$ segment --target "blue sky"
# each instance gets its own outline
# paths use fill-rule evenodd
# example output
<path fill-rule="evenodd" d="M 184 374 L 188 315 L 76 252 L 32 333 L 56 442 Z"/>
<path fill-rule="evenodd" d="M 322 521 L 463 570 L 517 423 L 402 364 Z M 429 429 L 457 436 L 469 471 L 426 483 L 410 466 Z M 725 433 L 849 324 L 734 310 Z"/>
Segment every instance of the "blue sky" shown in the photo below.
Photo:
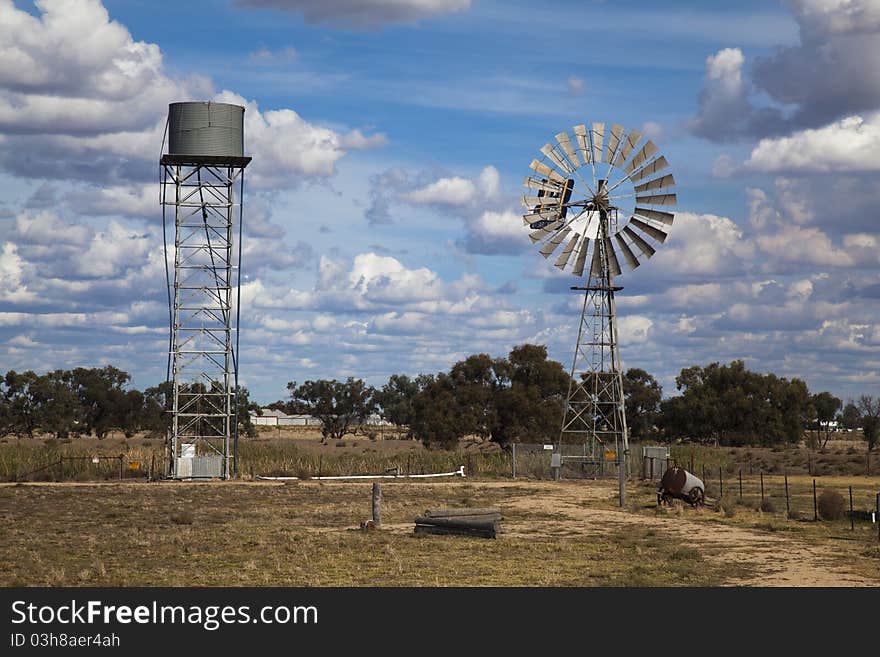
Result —
<path fill-rule="evenodd" d="M 116 364 L 141 388 L 164 379 L 167 331 L 157 162 L 168 102 L 218 99 L 247 105 L 246 149 L 253 158 L 246 186 L 241 378 L 260 402 L 279 400 L 290 380 L 357 375 L 379 386 L 393 373 L 435 372 L 474 352 L 503 355 L 520 342 L 546 343 L 553 358 L 570 362 L 580 310 L 568 287 L 579 281 L 538 256 L 520 221 L 521 183 L 540 146 L 577 124 L 603 121 L 641 130 L 659 146 L 676 176 L 679 203 L 671 236 L 650 262 L 618 279 L 625 288 L 618 301 L 623 364 L 649 370 L 671 395 L 680 368 L 743 357 L 751 369 L 804 378 L 813 391 L 829 390 L 844 398 L 880 392 L 878 166 L 873 155 L 880 144 L 880 79 L 864 64 L 880 57 L 880 7 L 869 0 L 787 0 L 783 2 L 493 2 L 481 0 L 225 0 L 179 3 L 133 0 L 0 1 L 0 223 L 0 369 L 47 369 Z"/>

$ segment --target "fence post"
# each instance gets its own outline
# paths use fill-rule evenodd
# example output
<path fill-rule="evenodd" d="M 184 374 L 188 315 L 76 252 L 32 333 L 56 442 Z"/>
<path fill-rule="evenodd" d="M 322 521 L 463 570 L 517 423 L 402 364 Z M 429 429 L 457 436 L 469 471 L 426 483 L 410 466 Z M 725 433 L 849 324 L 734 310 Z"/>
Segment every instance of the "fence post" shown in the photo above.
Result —
<path fill-rule="evenodd" d="M 719 466 L 719 497 L 723 499 L 723 479 L 722 468 L 723 467 Z"/>
<path fill-rule="evenodd" d="M 817 502 L 816 487 L 816 482 L 813 478 L 813 488 L 814 510 L 814 521 L 818 520 Z"/>
<path fill-rule="evenodd" d="M 790 501 L 788 481 L 787 474 L 787 470 L 784 473 L 785 486 L 786 502 L 786 506 L 787 518 L 790 517 Z"/>
<path fill-rule="evenodd" d="M 742 479 L 742 469 L 739 469 L 739 496 L 741 502 L 743 498 Z"/>
<path fill-rule="evenodd" d="M 851 531 L 854 531 L 853 507 L 853 499 L 852 486 L 849 486 L 850 513 Z"/>
<path fill-rule="evenodd" d="M 516 442 L 512 442 L 512 478 L 516 480 Z"/>
<path fill-rule="evenodd" d="M 372 496 L 371 500 L 372 506 L 372 517 L 374 525 L 378 529 L 381 525 L 381 484 L 375 481 L 372 485 Z"/>
<path fill-rule="evenodd" d="M 760 474 L 760 478 L 761 498 L 761 503 L 763 507 L 764 499 L 764 486 L 763 477 L 763 473 L 761 470 Z"/>
<path fill-rule="evenodd" d="M 119 480 L 121 481 L 123 477 L 123 455 L 118 456 L 119 462 Z"/>
<path fill-rule="evenodd" d="M 59 480 L 63 480 L 63 462 L 64 458 L 65 457 L 61 456 L 58 463 L 59 467 L 59 474 L 58 476 Z"/>

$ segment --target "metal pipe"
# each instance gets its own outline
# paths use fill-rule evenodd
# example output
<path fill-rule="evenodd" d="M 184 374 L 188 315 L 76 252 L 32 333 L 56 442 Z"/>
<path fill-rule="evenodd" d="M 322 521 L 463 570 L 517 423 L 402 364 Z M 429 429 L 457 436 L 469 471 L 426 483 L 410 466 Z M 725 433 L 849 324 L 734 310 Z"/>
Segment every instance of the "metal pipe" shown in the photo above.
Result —
<path fill-rule="evenodd" d="M 263 476 L 259 475 L 255 477 L 258 480 L 282 481 L 293 480 L 348 480 L 381 479 L 416 478 L 430 478 L 452 476 L 457 476 L 466 477 L 463 464 L 457 471 L 444 473 L 414 474 L 401 475 L 397 474 L 369 475 L 348 475 L 307 477 L 305 478 L 293 476 Z"/>

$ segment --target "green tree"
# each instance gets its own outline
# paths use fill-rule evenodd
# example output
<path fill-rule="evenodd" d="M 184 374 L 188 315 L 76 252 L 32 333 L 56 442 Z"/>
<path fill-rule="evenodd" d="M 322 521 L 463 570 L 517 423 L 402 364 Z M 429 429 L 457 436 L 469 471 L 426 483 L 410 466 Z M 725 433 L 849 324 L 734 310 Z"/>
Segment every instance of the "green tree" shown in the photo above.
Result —
<path fill-rule="evenodd" d="M 3 434 L 13 434 L 20 438 L 26 436 L 32 438 L 38 428 L 39 416 L 39 403 L 35 395 L 35 387 L 38 377 L 34 372 L 29 370 L 22 373 L 10 370 L 5 375 L 0 388 L 0 396 L 3 400 Z"/>
<path fill-rule="evenodd" d="M 858 401 L 858 409 L 861 415 L 861 423 L 863 436 L 867 443 L 869 452 L 874 449 L 880 436 L 880 398 L 866 395 L 862 395 Z"/>
<path fill-rule="evenodd" d="M 292 401 L 305 412 L 321 420 L 322 424 L 322 442 L 332 439 L 338 439 L 350 431 L 353 425 L 361 425 L 376 408 L 373 399 L 374 389 L 366 385 L 362 380 L 349 377 L 346 381 L 328 380 L 306 381 L 299 386 L 295 381 L 287 384 Z"/>
<path fill-rule="evenodd" d="M 454 386 L 448 374 L 440 373 L 436 376 L 427 376 L 419 393 L 413 400 L 413 414 L 410 429 L 411 435 L 422 442 L 429 448 L 455 449 L 460 439 L 467 433 L 460 419 L 461 406 L 454 390 Z"/>
<path fill-rule="evenodd" d="M 558 437 L 570 378 L 559 362 L 548 359 L 546 347 L 542 345 L 524 344 L 513 348 L 506 359 L 496 360 L 493 365 L 496 375 L 496 389 L 494 395 L 494 423 L 492 427 L 492 440 L 504 444 L 512 442 L 546 442 Z"/>
<path fill-rule="evenodd" d="M 637 368 L 629 368 L 623 376 L 623 387 L 625 402 L 626 421 L 630 436 L 635 440 L 643 440 L 653 437 L 656 433 L 655 426 L 657 422 L 662 398 L 662 386 L 649 374 L 645 370 Z"/>
<path fill-rule="evenodd" d="M 412 423 L 414 411 L 414 400 L 421 390 L 419 379 L 412 379 L 405 375 L 393 374 L 384 386 L 375 392 L 374 400 L 380 408 L 381 416 L 387 421 L 398 427 L 409 427 Z"/>
<path fill-rule="evenodd" d="M 851 399 L 843 409 L 839 417 L 839 422 L 842 427 L 850 431 L 853 431 L 859 428 L 861 418 L 861 414 L 858 407 Z"/>
<path fill-rule="evenodd" d="M 816 418 L 820 431 L 824 430 L 824 438 L 822 444 L 823 449 L 826 445 L 830 437 L 830 423 L 835 420 L 836 416 L 842 405 L 842 401 L 829 392 L 825 391 L 813 395 L 812 400 L 813 407 L 816 412 Z"/>

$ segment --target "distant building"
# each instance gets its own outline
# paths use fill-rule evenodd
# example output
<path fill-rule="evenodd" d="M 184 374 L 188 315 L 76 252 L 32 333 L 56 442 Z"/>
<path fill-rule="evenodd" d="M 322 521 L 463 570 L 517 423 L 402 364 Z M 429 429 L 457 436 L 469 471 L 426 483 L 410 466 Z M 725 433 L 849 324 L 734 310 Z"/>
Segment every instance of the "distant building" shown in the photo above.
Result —
<path fill-rule="evenodd" d="M 251 422 L 256 426 L 309 426 L 320 427 L 323 423 L 317 418 L 303 414 L 288 415 L 280 411 L 268 408 L 262 408 L 262 415 L 250 414 Z"/>

